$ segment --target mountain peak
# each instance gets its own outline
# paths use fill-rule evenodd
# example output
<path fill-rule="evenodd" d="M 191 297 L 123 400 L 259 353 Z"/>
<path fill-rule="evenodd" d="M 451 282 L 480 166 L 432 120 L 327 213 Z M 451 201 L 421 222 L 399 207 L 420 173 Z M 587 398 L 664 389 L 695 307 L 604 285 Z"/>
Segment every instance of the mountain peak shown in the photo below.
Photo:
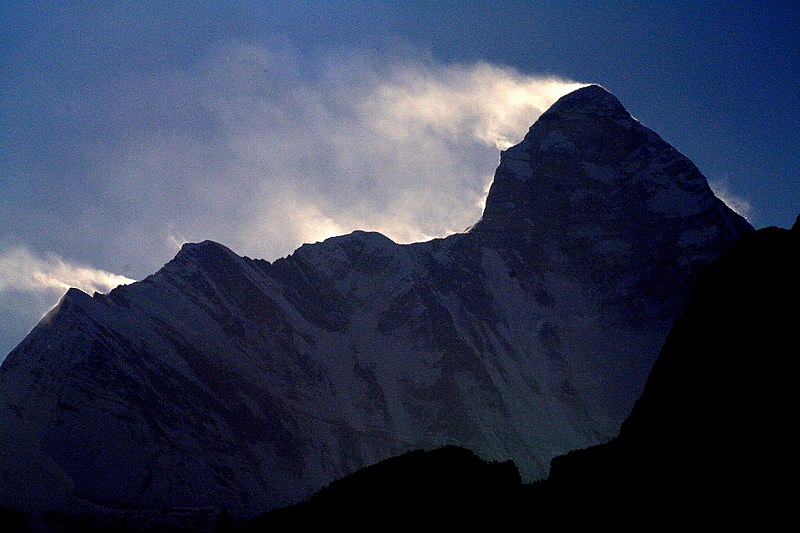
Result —
<path fill-rule="evenodd" d="M 176 259 L 181 258 L 187 259 L 190 258 L 197 258 L 212 255 L 236 255 L 232 251 L 222 244 L 209 240 L 205 240 L 198 243 L 184 243 L 176 256 Z"/>
<path fill-rule="evenodd" d="M 185 242 L 181 247 L 181 252 L 199 251 L 219 249 L 228 250 L 225 246 L 221 244 L 211 240 L 205 240 L 198 243 Z"/>
<path fill-rule="evenodd" d="M 482 220 L 475 226 L 476 230 L 506 235 L 539 231 L 563 223 L 574 231 L 576 226 L 595 227 L 609 222 L 616 228 L 609 233 L 621 231 L 622 227 L 656 215 L 681 219 L 718 207 L 706 180 L 695 165 L 652 131 L 634 119 L 614 95 L 599 85 L 588 85 L 563 96 L 533 124 L 522 142 L 504 151 L 486 202 Z M 561 227 L 553 236 L 559 238 L 568 227 Z"/>
<path fill-rule="evenodd" d="M 629 113 L 617 98 L 610 92 L 598 84 L 592 84 L 573 91 L 562 97 L 543 115 L 582 114 L 590 114 L 594 116 L 615 115 L 630 117 Z"/>
<path fill-rule="evenodd" d="M 222 244 L 210 240 L 206 240 L 198 243 L 184 243 L 176 255 L 166 266 L 172 268 L 185 268 L 190 265 L 192 268 L 211 269 L 212 271 L 225 265 L 230 266 L 231 262 L 239 262 L 241 259 L 237 254 Z"/>
<path fill-rule="evenodd" d="M 590 85 L 563 96 L 533 124 L 523 141 L 503 152 L 480 220 L 471 230 L 492 245 L 519 251 L 528 260 L 555 271 L 565 264 L 585 264 L 586 284 L 595 284 L 601 279 L 602 293 L 632 295 L 631 286 L 651 287 L 656 283 L 667 295 L 671 283 L 665 279 L 653 279 L 643 283 L 630 277 L 629 266 L 645 260 L 660 272 L 669 272 L 676 261 L 683 262 L 676 284 L 689 280 L 691 259 L 706 249 L 725 249 L 743 233 L 752 229 L 747 222 L 729 209 L 714 195 L 705 178 L 693 163 L 654 132 L 633 118 L 615 96 L 598 85 Z M 640 306 L 625 319 L 635 323 L 652 311 Z M 671 316 L 677 309 L 671 309 L 662 316 Z M 642 293 L 641 302 L 649 297 Z M 662 252 L 671 249 L 669 257 Z"/>

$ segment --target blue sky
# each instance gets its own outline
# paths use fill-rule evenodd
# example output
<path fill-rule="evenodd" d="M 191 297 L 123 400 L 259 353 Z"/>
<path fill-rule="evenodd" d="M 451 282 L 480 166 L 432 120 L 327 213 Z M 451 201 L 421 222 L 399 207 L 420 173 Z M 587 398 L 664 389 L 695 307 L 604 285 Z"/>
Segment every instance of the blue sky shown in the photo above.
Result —
<path fill-rule="evenodd" d="M 141 279 L 170 259 L 181 242 L 210 238 L 225 243 L 239 253 L 272 259 L 289 253 L 300 244 L 357 228 L 381 230 L 401 242 L 456 232 L 475 220 L 501 148 L 519 140 L 547 103 L 579 83 L 600 83 L 617 95 L 630 112 L 693 160 L 720 194 L 746 214 L 755 226 L 790 226 L 800 209 L 800 158 L 798 154 L 800 13 L 794 2 L 154 2 L 0 2 L 0 355 L 9 352 L 69 285 L 103 290 L 126 278 Z"/>

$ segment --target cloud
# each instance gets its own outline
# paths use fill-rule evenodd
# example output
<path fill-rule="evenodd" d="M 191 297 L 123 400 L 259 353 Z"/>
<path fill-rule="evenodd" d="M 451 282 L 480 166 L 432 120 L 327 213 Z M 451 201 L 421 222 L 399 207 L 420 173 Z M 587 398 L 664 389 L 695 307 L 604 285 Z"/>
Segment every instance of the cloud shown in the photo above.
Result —
<path fill-rule="evenodd" d="M 400 69 L 387 81 L 379 85 L 367 103 L 370 114 L 379 129 L 393 139 L 406 139 L 411 136 L 428 135 L 455 140 L 462 137 L 504 150 L 519 141 L 531 122 L 565 93 L 578 88 L 582 84 L 568 83 L 558 79 L 524 76 L 511 69 L 506 69 L 483 63 L 466 66 L 451 66 L 434 70 L 416 65 Z"/>
<path fill-rule="evenodd" d="M 238 44 L 220 48 L 185 72 L 134 83 L 132 92 L 107 105 L 126 125 L 120 142 L 98 148 L 89 158 L 89 177 L 98 199 L 84 215 L 83 228 L 113 228 L 113 232 L 100 238 L 113 264 L 169 258 L 177 240 L 219 240 L 240 253 L 271 259 L 290 253 L 300 244 L 359 229 L 380 231 L 398 242 L 418 241 L 463 230 L 477 220 L 501 150 L 519 141 L 538 116 L 562 95 L 582 85 L 556 78 L 526 75 L 510 68 L 483 63 L 447 65 L 409 55 L 379 56 L 365 52 L 345 51 L 308 59 L 287 47 Z M 146 105 L 138 91 L 150 91 Z"/>
<path fill-rule="evenodd" d="M 129 74 L 105 79 L 101 88 L 60 95 L 53 122 L 70 125 L 69 166 L 55 160 L 38 174 L 32 169 L 19 179 L 37 185 L 39 192 L 17 205 L 13 233 L 0 236 L 8 242 L 37 242 L 37 246 L 139 278 L 151 273 L 173 256 L 182 243 L 213 239 L 240 253 L 270 260 L 289 254 L 302 244 L 360 229 L 379 231 L 399 242 L 414 242 L 464 230 L 479 219 L 501 149 L 521 140 L 529 127 L 558 97 L 582 85 L 550 76 L 533 76 L 490 63 L 442 64 L 417 51 L 381 53 L 337 49 L 310 56 L 296 52 L 290 44 L 256 45 L 237 43 L 214 48 L 180 71 Z M 132 279 L 66 261 L 55 255 L 40 258 L 24 247 L 8 248 L 0 256 L 0 305 L 14 308 L 17 317 L 0 326 L 0 348 L 13 346 L 68 286 L 88 291 L 104 291 Z"/>
<path fill-rule="evenodd" d="M 78 288 L 90 294 L 94 292 L 106 292 L 121 284 L 128 284 L 135 281 L 126 277 L 86 266 L 77 265 L 66 261 L 55 255 L 50 255 L 44 259 L 37 256 L 24 247 L 17 247 L 0 253 L 0 292 L 10 290 L 17 292 L 54 292 L 61 293 L 72 287 Z"/>
<path fill-rule="evenodd" d="M 716 196 L 724 202 L 727 206 L 746 219 L 750 219 L 751 211 L 751 204 L 747 199 L 737 195 L 730 190 L 728 182 L 726 178 L 709 180 L 709 185 Z"/>

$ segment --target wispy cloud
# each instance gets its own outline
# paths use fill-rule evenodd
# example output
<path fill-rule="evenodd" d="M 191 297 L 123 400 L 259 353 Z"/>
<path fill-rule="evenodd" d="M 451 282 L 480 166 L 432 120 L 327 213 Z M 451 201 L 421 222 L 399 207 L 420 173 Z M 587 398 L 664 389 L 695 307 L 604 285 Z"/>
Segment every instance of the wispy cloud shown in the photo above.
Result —
<path fill-rule="evenodd" d="M 62 292 L 72 287 L 78 288 L 90 294 L 94 292 L 106 292 L 119 285 L 132 283 L 134 280 L 115 274 L 86 266 L 76 265 L 51 254 L 44 258 L 38 257 L 25 247 L 17 247 L 0 253 L 0 291 L 11 290 L 18 292 L 24 291 L 43 292 Z"/>
<path fill-rule="evenodd" d="M 526 75 L 512 69 L 483 63 L 448 65 L 409 56 L 380 57 L 364 52 L 342 52 L 309 60 L 287 48 L 238 44 L 222 48 L 189 71 L 142 84 L 152 93 L 147 109 L 132 117 L 124 141 L 98 151 L 91 157 L 91 183 L 99 185 L 99 200 L 85 222 L 86 227 L 111 227 L 119 250 L 149 250 L 163 260 L 173 249 L 176 235 L 193 241 L 207 238 L 222 241 L 240 253 L 271 259 L 292 252 L 298 245 L 356 229 L 377 230 L 400 242 L 417 241 L 462 230 L 479 219 L 483 199 L 498 160 L 498 150 L 519 141 L 536 118 L 559 97 L 581 85 L 556 78 Z M 169 125 L 146 117 L 169 116 Z M 116 263 L 123 264 L 129 259 L 115 257 Z M 132 100 L 121 94 L 126 106 Z"/>
<path fill-rule="evenodd" d="M 731 191 L 727 179 L 723 177 L 719 179 L 709 179 L 709 185 L 717 197 L 721 199 L 727 206 L 745 218 L 750 219 L 751 213 L 751 203 L 745 198 Z"/>
<path fill-rule="evenodd" d="M 378 231 L 401 243 L 422 240 L 464 230 L 479 218 L 501 149 L 521 140 L 530 125 L 560 96 L 581 86 L 568 80 L 523 74 L 513 69 L 485 63 L 443 64 L 419 53 L 334 50 L 307 57 L 285 44 L 263 46 L 237 43 L 218 47 L 181 71 L 134 74 L 127 78 L 109 79 L 104 90 L 65 95 L 54 120 L 70 124 L 79 134 L 72 155 L 80 164 L 55 169 L 35 206 L 58 205 L 60 209 L 31 208 L 18 214 L 12 242 L 38 242 L 64 255 L 78 256 L 141 276 L 151 273 L 173 256 L 182 242 L 210 239 L 222 242 L 239 253 L 270 260 L 288 254 L 302 244 L 359 229 Z M 15 330 L 13 342 L 42 315 L 65 289 L 73 285 L 88 292 L 105 290 L 131 279 L 52 256 L 40 257 L 25 248 L 6 249 L 0 256 L 0 306 L 12 306 L 18 312 L 12 327 L 0 324 L 0 346 L 4 330 Z"/>
<path fill-rule="evenodd" d="M 459 136 L 504 150 L 517 142 L 532 122 L 561 96 L 582 85 L 554 78 L 525 76 L 512 69 L 503 68 L 484 63 L 470 65 L 457 65 L 440 68 L 412 65 L 397 68 L 386 82 L 378 84 L 363 105 L 368 111 L 368 120 L 374 121 L 373 126 L 392 139 L 406 139 L 413 136 L 439 136 L 457 141 Z"/>

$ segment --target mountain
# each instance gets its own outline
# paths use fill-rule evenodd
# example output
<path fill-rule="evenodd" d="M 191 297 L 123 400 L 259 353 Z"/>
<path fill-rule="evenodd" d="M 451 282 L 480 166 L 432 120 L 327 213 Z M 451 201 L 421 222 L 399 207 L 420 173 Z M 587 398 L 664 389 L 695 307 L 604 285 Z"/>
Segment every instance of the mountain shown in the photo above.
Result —
<path fill-rule="evenodd" d="M 463 449 L 450 447 L 427 452 L 413 452 L 378 463 L 332 483 L 302 504 L 264 514 L 248 524 L 247 531 L 262 531 L 286 525 L 347 525 L 360 527 L 386 517 L 411 525 L 422 520 L 454 526 L 489 518 L 495 523 L 515 523 L 534 515 L 537 526 L 565 528 L 610 526 L 623 531 L 655 530 L 671 524 L 683 528 L 688 524 L 773 530 L 795 520 L 794 493 L 787 487 L 799 475 L 792 422 L 797 409 L 793 355 L 797 353 L 796 309 L 800 296 L 800 217 L 791 231 L 770 227 L 744 236 L 728 253 L 705 269 L 689 303 L 671 331 L 640 397 L 618 436 L 609 442 L 554 458 L 549 479 L 523 486 L 510 464 L 487 464 Z"/>
<path fill-rule="evenodd" d="M 58 509 L 95 514 L 165 508 L 224 509 L 236 516 L 249 516 L 303 499 L 334 479 L 405 451 L 458 444 L 491 461 L 514 460 L 525 481 L 545 477 L 552 457 L 613 438 L 642 389 L 648 372 L 701 269 L 753 228 L 715 197 L 703 176 L 688 159 L 632 117 L 612 94 L 590 85 L 565 96 L 537 120 L 521 143 L 503 152 L 481 219 L 466 233 L 404 246 L 379 234 L 359 231 L 302 248 L 273 263 L 241 257 L 213 241 L 185 245 L 171 262 L 143 281 L 91 296 L 72 288 L 0 366 L 0 506 L 36 511 Z"/>

